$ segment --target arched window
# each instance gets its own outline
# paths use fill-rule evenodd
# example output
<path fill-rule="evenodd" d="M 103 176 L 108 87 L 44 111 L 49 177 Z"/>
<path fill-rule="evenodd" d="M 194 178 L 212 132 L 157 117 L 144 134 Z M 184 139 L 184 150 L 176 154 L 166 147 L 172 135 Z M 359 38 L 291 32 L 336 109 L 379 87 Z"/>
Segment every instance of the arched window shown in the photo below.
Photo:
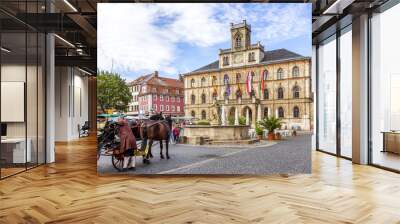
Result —
<path fill-rule="evenodd" d="M 269 90 L 268 89 L 264 89 L 264 99 L 269 99 Z"/>
<path fill-rule="evenodd" d="M 204 120 L 206 119 L 206 111 L 204 110 L 202 110 L 201 115 L 201 119 Z"/>
<path fill-rule="evenodd" d="M 268 117 L 268 108 L 266 108 L 268 107 L 264 108 L 264 117 Z"/>
<path fill-rule="evenodd" d="M 195 87 L 195 80 L 193 79 L 191 79 L 191 87 Z"/>
<path fill-rule="evenodd" d="M 284 118 L 284 109 L 281 107 L 279 107 L 278 110 L 278 117 L 280 118 Z"/>
<path fill-rule="evenodd" d="M 263 79 L 266 80 L 268 79 L 268 70 L 264 70 L 263 73 Z"/>
<path fill-rule="evenodd" d="M 194 119 L 195 115 L 195 111 L 191 111 L 191 117 L 193 117 Z"/>
<path fill-rule="evenodd" d="M 283 69 L 281 68 L 279 68 L 277 72 L 277 79 L 283 79 L 284 78 Z"/>
<path fill-rule="evenodd" d="M 212 86 L 217 85 L 217 80 L 216 76 L 213 76 L 212 79 Z"/>
<path fill-rule="evenodd" d="M 279 87 L 277 93 L 278 91 L 278 99 L 283 99 L 284 97 L 284 92 L 282 87 Z"/>
<path fill-rule="evenodd" d="M 242 40 L 241 42 L 241 36 L 239 35 L 237 35 L 235 41 L 235 47 L 237 48 L 241 48 L 241 44 Z"/>
<path fill-rule="evenodd" d="M 201 85 L 202 87 L 206 86 L 206 81 L 205 77 L 202 77 L 201 81 Z"/>
<path fill-rule="evenodd" d="M 204 104 L 206 103 L 206 94 L 203 93 L 201 96 L 201 103 Z"/>
<path fill-rule="evenodd" d="M 193 93 L 191 96 L 191 104 L 195 104 L 195 96 Z"/>
<path fill-rule="evenodd" d="M 238 73 L 236 75 L 236 83 L 240 83 L 241 81 L 241 75 L 242 74 Z"/>
<path fill-rule="evenodd" d="M 298 66 L 294 66 L 292 70 L 292 77 L 298 77 L 299 75 L 299 67 Z"/>
<path fill-rule="evenodd" d="M 293 98 L 299 98 L 300 96 L 300 89 L 296 84 L 293 88 Z"/>
<path fill-rule="evenodd" d="M 296 105 L 293 109 L 293 117 L 295 118 L 299 118 L 300 116 L 300 112 L 298 107 Z"/>

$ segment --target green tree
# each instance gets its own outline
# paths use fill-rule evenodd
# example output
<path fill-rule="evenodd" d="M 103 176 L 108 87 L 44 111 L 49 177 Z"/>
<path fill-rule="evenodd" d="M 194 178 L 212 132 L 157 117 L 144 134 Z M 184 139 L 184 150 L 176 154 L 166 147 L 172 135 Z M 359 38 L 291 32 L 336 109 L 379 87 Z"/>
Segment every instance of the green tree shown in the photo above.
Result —
<path fill-rule="evenodd" d="M 106 71 L 99 71 L 97 77 L 97 103 L 105 114 L 106 109 L 114 109 L 118 111 L 126 111 L 129 103 L 132 99 L 132 95 L 124 79 L 121 78 L 119 74 L 113 73 Z"/>

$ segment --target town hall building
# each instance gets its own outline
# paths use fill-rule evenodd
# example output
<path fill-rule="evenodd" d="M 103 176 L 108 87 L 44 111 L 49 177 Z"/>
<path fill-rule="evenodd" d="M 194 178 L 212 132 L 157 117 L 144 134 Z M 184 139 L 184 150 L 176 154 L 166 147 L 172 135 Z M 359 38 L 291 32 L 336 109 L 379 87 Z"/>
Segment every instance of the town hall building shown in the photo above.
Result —
<path fill-rule="evenodd" d="M 280 49 L 265 51 L 263 45 L 259 42 L 251 44 L 251 26 L 244 21 L 240 24 L 231 24 L 231 48 L 219 50 L 218 60 L 191 72 L 184 74 L 185 116 L 212 122 L 218 119 L 215 108 L 219 107 L 220 119 L 223 125 L 238 123 L 238 117 L 246 118 L 246 123 L 254 128 L 256 126 L 256 122 L 267 116 L 274 116 L 279 118 L 284 122 L 282 128 L 308 130 L 312 130 L 313 99 L 311 89 L 311 58 L 303 56 L 285 49 Z"/>

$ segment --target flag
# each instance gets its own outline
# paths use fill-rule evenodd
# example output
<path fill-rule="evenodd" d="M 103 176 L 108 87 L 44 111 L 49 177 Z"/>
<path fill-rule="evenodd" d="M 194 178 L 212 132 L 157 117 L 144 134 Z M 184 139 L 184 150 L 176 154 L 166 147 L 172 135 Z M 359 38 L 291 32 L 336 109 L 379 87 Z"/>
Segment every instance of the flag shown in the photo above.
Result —
<path fill-rule="evenodd" d="M 264 92 L 265 86 L 265 79 L 267 71 L 266 69 L 262 72 L 261 77 L 261 83 L 260 81 L 261 85 L 261 91 Z"/>
<path fill-rule="evenodd" d="M 246 82 L 246 89 L 248 94 L 250 94 L 252 91 L 252 83 L 253 75 L 252 77 L 253 72 L 251 71 L 249 71 L 247 75 Z"/>
<path fill-rule="evenodd" d="M 226 73 L 224 76 L 224 83 L 226 86 L 226 93 L 228 97 L 230 94 L 230 90 L 229 77 Z"/>

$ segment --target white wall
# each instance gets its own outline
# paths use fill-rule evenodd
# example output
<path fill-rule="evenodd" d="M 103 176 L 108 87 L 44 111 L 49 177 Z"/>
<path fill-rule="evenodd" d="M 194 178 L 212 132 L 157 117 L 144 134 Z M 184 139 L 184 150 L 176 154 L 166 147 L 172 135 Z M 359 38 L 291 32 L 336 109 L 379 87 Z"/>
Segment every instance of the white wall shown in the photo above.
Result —
<path fill-rule="evenodd" d="M 85 121 L 88 121 L 88 78 L 81 72 L 78 69 L 70 67 L 56 67 L 55 98 L 55 130 L 55 141 L 67 141 L 79 138 L 78 125 L 83 125 Z"/>

